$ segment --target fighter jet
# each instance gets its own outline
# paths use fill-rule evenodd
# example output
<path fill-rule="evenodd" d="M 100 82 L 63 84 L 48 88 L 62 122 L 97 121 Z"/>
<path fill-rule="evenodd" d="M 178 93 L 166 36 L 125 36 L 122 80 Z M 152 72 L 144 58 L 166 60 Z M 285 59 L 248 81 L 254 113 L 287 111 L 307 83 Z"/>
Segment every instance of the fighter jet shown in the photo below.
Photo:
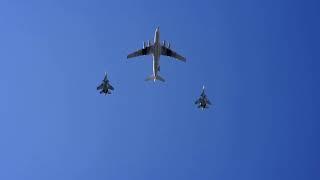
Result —
<path fill-rule="evenodd" d="M 202 92 L 198 100 L 195 101 L 195 104 L 199 106 L 197 107 L 200 108 L 203 110 L 210 107 L 208 106 L 212 104 L 211 103 L 207 97 L 204 90 L 206 88 L 203 86 Z"/>
<path fill-rule="evenodd" d="M 102 82 L 97 88 L 97 90 L 101 90 L 100 93 L 100 94 L 104 94 L 102 93 L 106 94 L 104 95 L 111 94 L 111 91 L 109 90 L 114 90 L 114 89 L 111 84 L 110 84 L 108 79 L 107 77 L 107 73 L 105 73 L 105 76 Z"/>
<path fill-rule="evenodd" d="M 131 58 L 144 55 L 152 55 L 153 59 L 153 74 L 149 77 L 145 81 L 152 80 L 154 81 L 159 80 L 163 82 L 165 81 L 163 78 L 158 75 L 158 73 L 160 70 L 160 63 L 159 65 L 161 55 L 172 57 L 178 60 L 185 62 L 186 58 L 173 51 L 170 47 L 170 43 L 166 43 L 166 41 L 163 41 L 163 43 L 161 43 L 160 38 L 160 31 L 158 26 L 155 31 L 154 40 L 153 42 L 148 41 L 148 44 L 145 43 L 147 42 L 143 42 L 143 48 L 132 53 L 127 56 L 128 59 Z"/>

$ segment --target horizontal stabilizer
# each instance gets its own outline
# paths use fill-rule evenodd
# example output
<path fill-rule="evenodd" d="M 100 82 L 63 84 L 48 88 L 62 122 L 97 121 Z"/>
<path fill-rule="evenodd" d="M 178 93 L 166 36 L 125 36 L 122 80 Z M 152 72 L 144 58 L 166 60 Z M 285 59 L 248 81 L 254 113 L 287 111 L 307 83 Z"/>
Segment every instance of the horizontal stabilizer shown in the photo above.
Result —
<path fill-rule="evenodd" d="M 164 82 L 166 81 L 164 79 L 158 75 L 156 76 L 152 75 L 146 79 L 146 81 L 153 80 L 155 82 L 157 80 Z"/>

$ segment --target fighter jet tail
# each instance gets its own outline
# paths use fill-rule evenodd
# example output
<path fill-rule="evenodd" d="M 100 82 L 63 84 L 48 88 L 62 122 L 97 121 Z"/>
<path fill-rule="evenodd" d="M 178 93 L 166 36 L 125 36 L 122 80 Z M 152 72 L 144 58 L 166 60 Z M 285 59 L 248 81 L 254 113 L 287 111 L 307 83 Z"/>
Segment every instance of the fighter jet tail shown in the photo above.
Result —
<path fill-rule="evenodd" d="M 160 76 L 158 75 L 156 76 L 152 75 L 146 79 L 146 81 L 153 80 L 155 82 L 157 80 L 164 82 L 166 81 Z"/>

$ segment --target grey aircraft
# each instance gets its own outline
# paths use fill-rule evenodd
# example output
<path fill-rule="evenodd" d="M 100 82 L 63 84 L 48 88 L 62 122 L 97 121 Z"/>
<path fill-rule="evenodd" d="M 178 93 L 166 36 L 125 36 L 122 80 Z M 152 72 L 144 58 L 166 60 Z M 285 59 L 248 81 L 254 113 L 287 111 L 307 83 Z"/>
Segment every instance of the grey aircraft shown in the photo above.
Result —
<path fill-rule="evenodd" d="M 202 92 L 198 100 L 195 101 L 195 104 L 199 106 L 197 107 L 200 108 L 203 110 L 210 107 L 208 106 L 212 104 L 211 103 L 207 97 L 204 90 L 206 88 L 203 86 Z"/>
<path fill-rule="evenodd" d="M 107 73 L 105 73 L 105 76 L 102 82 L 97 88 L 97 90 L 100 90 L 100 94 L 103 94 L 104 92 L 104 95 L 111 94 L 111 90 L 114 90 L 113 86 L 109 83 L 109 81 L 107 77 Z"/>
<path fill-rule="evenodd" d="M 147 42 L 143 42 L 143 48 L 132 53 L 127 56 L 128 59 L 131 58 L 144 55 L 152 55 L 153 59 L 153 74 L 149 77 L 145 81 L 152 80 L 154 81 L 159 80 L 163 82 L 165 81 L 163 78 L 158 75 L 158 73 L 160 70 L 160 63 L 159 65 L 161 55 L 172 57 L 176 59 L 181 61 L 186 62 L 186 58 L 173 51 L 170 47 L 170 43 L 166 43 L 166 41 L 163 41 L 163 43 L 161 43 L 160 38 L 160 31 L 158 26 L 155 31 L 154 40 L 153 42 L 148 41 L 148 44 L 145 43 Z"/>

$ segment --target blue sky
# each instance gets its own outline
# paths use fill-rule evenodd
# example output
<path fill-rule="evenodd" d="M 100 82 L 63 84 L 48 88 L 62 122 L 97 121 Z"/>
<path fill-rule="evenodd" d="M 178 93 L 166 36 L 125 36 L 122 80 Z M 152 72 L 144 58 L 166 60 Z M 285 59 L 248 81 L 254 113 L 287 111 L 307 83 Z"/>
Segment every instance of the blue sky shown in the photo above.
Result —
<path fill-rule="evenodd" d="M 317 1 L 280 0 L 262 1 L 257 0 L 177 1 L 103 1 L 91 0 L 65 1 L 59 0 L 35 1 L 2 0 L 0 7 L 0 179 L 13 180 L 69 180 L 73 179 L 118 180 L 177 180 L 211 179 L 228 180 L 281 180 L 320 179 L 319 108 L 319 49 L 320 15 Z M 166 57 L 161 58 L 161 75 L 167 82 L 148 83 L 143 80 L 152 73 L 151 57 L 144 57 L 129 61 L 125 60 L 127 54 L 142 47 L 142 42 L 153 38 L 154 30 L 160 25 L 161 38 L 171 43 L 173 49 L 187 57 L 187 63 L 178 62 Z M 203 83 L 207 88 L 207 94 L 215 106 L 205 111 L 199 111 L 193 103 L 200 93 Z M 112 95 L 105 97 L 97 93 L 96 88 L 106 71 L 115 90 Z"/>

